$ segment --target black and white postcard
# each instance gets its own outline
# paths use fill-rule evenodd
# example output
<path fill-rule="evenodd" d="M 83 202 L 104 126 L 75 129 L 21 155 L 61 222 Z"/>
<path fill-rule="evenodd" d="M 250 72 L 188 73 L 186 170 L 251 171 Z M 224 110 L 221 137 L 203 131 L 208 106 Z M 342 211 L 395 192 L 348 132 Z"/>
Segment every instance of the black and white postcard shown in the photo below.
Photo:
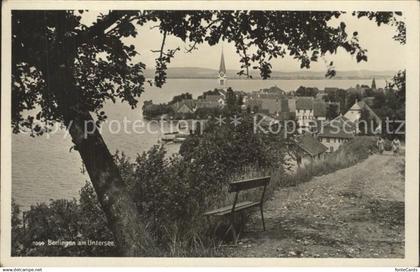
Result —
<path fill-rule="evenodd" d="M 419 1 L 323 1 L 237 1 L 130 1 L 5 1 L 2 6 L 1 176 L 1 261 L 3 265 L 165 265 L 279 265 L 370 265 L 411 266 L 418 264 L 419 133 Z"/>

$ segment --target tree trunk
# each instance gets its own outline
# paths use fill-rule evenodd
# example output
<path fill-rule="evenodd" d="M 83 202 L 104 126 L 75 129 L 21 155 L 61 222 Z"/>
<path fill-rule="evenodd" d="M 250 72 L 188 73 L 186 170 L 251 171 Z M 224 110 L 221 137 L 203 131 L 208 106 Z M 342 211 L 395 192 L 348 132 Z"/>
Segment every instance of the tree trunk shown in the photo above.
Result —
<path fill-rule="evenodd" d="M 67 96 L 69 88 L 67 83 L 69 74 L 65 68 L 58 68 L 50 79 L 49 86 L 56 95 L 59 108 L 63 111 L 64 122 L 71 136 L 76 149 L 80 154 L 94 188 L 99 201 L 106 216 L 110 228 L 114 235 L 116 243 L 120 253 L 124 256 L 143 256 L 153 254 L 152 247 L 153 241 L 145 229 L 145 225 L 140 222 L 138 212 L 134 203 L 131 199 L 114 160 L 96 126 L 91 114 L 79 104 L 67 103 L 70 101 L 74 101 L 74 97 Z"/>
<path fill-rule="evenodd" d="M 83 104 L 81 100 L 80 90 L 76 87 L 73 76 L 73 65 L 76 54 L 76 49 L 63 45 L 50 50 L 46 68 L 47 87 L 54 93 L 59 109 L 63 115 L 64 123 L 70 134 L 76 149 L 80 154 L 94 188 L 99 201 L 108 221 L 108 225 L 114 236 L 119 253 L 123 256 L 152 256 L 156 254 L 153 240 L 147 231 L 145 226 L 141 221 L 135 204 L 132 200 L 122 179 L 114 160 L 97 128 L 95 123 L 90 113 Z M 60 26 L 56 30 L 60 33 Z M 58 37 L 63 36 L 63 32 Z"/>

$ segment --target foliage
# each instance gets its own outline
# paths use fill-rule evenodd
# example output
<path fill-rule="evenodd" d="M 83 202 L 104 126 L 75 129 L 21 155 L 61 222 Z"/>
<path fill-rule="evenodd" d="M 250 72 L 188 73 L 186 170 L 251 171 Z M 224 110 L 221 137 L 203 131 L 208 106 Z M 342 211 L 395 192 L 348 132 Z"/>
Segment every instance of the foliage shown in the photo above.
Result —
<path fill-rule="evenodd" d="M 229 87 L 226 92 L 226 95 L 224 111 L 227 116 L 230 116 L 241 111 L 241 106 L 242 100 L 240 96 L 237 97 L 236 93 Z"/>
<path fill-rule="evenodd" d="M 335 118 L 339 115 L 339 105 L 334 103 L 331 103 L 327 104 L 327 109 L 326 116 L 327 120 L 331 120 Z"/>
<path fill-rule="evenodd" d="M 353 12 L 353 16 L 357 16 L 358 18 L 365 17 L 369 18 L 370 20 L 374 20 L 377 24 L 379 26 L 382 24 L 386 24 L 397 27 L 396 28 L 396 34 L 393 36 L 394 40 L 398 41 L 399 43 L 404 44 L 406 43 L 406 29 L 404 21 L 400 20 L 393 16 L 389 16 L 389 13 L 382 12 L 362 11 L 357 11 Z M 402 16 L 402 12 L 396 12 L 394 13 L 398 16 Z"/>
<path fill-rule="evenodd" d="M 318 89 L 309 87 L 305 87 L 301 86 L 295 91 L 296 96 L 300 96 L 311 97 L 309 96 L 315 97 L 318 92 Z"/>
<path fill-rule="evenodd" d="M 195 115 L 196 119 L 206 119 L 209 117 L 215 117 L 221 115 L 222 112 L 220 108 L 216 107 L 218 108 L 199 108 L 195 111 Z"/>
<path fill-rule="evenodd" d="M 393 133 L 399 128 L 401 122 L 392 122 L 388 124 L 391 133 L 386 133 L 386 119 L 405 121 L 405 70 L 402 71 L 399 71 L 387 85 L 384 92 L 377 90 L 372 90 L 369 86 L 363 85 L 365 92 L 349 92 L 345 90 L 339 89 L 334 93 L 329 93 L 323 100 L 338 102 L 340 103 L 340 112 L 344 114 L 355 104 L 356 100 L 361 101 L 366 97 L 373 97 L 373 104 L 371 107 L 374 112 L 380 117 L 383 122 L 382 127 L 383 136 L 389 138 L 397 137 L 402 138 L 404 134 L 397 135 Z M 376 121 L 366 109 L 362 109 L 361 114 L 361 120 L 366 121 L 369 127 L 366 127 L 365 122 L 359 122 L 359 129 L 361 132 L 365 132 L 369 135 L 373 134 L 375 128 L 379 125 Z M 331 108 L 327 108 L 327 118 L 335 115 L 330 112 Z M 404 127 L 399 131 L 404 133 Z"/>
<path fill-rule="evenodd" d="M 122 156 L 117 161 L 129 189 L 132 194 L 133 199 L 138 199 L 137 207 L 141 215 L 147 218 L 149 229 L 154 235 L 165 252 L 175 237 L 188 248 L 192 248 L 199 242 L 209 245 L 214 237 L 205 235 L 210 230 L 202 215 L 205 210 L 216 203 L 221 203 L 226 200 L 226 187 L 228 182 L 238 174 L 244 174 L 250 166 L 254 169 L 280 169 L 286 164 L 284 154 L 286 148 L 284 140 L 276 136 L 254 133 L 252 120 L 244 118 L 243 122 L 237 126 L 229 124 L 218 126 L 210 121 L 202 134 L 190 136 L 182 145 L 179 156 L 175 155 L 169 158 L 165 154 L 164 148 L 156 146 L 136 158 L 135 163 L 131 164 Z"/>
<path fill-rule="evenodd" d="M 217 120 L 210 120 L 207 124 L 203 134 L 190 137 L 181 145 L 180 152 L 181 156 L 186 160 L 197 159 L 197 157 L 206 156 L 210 162 L 220 161 L 220 163 L 226 173 L 233 172 L 247 166 L 252 165 L 257 168 L 278 167 L 283 167 L 285 164 L 284 154 L 288 139 L 283 139 L 281 135 L 269 133 L 265 134 L 260 131 L 254 132 L 254 121 L 251 115 L 244 114 L 236 117 L 241 118 L 241 123 L 236 127 L 226 119 L 226 124 L 221 125 L 217 123 Z"/>
<path fill-rule="evenodd" d="M 18 207 L 13 204 L 12 215 L 12 235 L 13 239 L 12 248 L 12 256 L 117 256 L 117 252 L 115 246 L 113 246 L 113 235 L 107 227 L 107 222 L 91 185 L 87 182 L 80 192 L 80 198 L 78 202 L 75 199 L 71 200 L 56 200 L 52 201 L 48 204 L 43 203 L 31 206 L 29 210 L 23 213 L 23 221 L 19 219 L 21 215 Z M 48 240 L 53 241 L 70 241 L 79 242 L 91 240 L 92 241 L 109 241 L 111 246 L 89 246 L 80 244 L 65 246 L 60 245 L 48 246 Z M 44 245 L 40 245 L 35 242 L 44 242 Z"/>
<path fill-rule="evenodd" d="M 185 93 L 183 93 L 179 95 L 173 97 L 171 101 L 169 102 L 170 106 L 172 104 L 178 103 L 176 102 L 181 102 L 182 100 L 191 99 L 192 99 L 192 94 L 191 94 L 187 92 Z"/>
<path fill-rule="evenodd" d="M 170 105 L 163 103 L 159 104 L 144 104 L 143 109 L 143 114 L 144 118 L 148 119 L 159 118 L 163 115 L 166 114 L 172 115 L 174 114 L 174 110 Z"/>
<path fill-rule="evenodd" d="M 22 225 L 22 221 L 20 217 L 20 213 L 21 211 L 19 207 L 14 200 L 13 198 L 12 200 L 11 222 L 11 226 L 12 230 L 11 232 L 12 240 L 12 256 L 20 255 L 20 253 L 23 249 L 23 245 L 21 242 L 24 233 L 23 230 Z"/>
<path fill-rule="evenodd" d="M 363 135 L 373 135 L 375 134 L 375 130 L 379 124 L 376 121 L 371 115 L 367 109 L 363 108 L 362 108 L 359 121 L 358 124 L 359 133 Z"/>
<path fill-rule="evenodd" d="M 207 95 L 220 95 L 219 91 L 216 87 L 214 90 L 210 90 L 203 93 L 202 95 L 198 96 L 198 99 L 205 99 Z"/>
<path fill-rule="evenodd" d="M 336 92 L 336 101 L 340 103 L 340 113 L 345 114 L 346 106 L 346 91 L 342 89 L 338 89 Z"/>
<path fill-rule="evenodd" d="M 406 81 L 405 74 L 405 70 L 398 72 L 393 78 L 393 79 L 386 87 L 384 93 L 378 93 L 375 95 L 374 104 L 372 108 L 375 112 L 381 118 L 383 122 L 382 127 L 382 131 L 383 137 L 391 139 L 395 137 L 402 139 L 404 138 L 405 126 L 401 126 L 402 122 L 405 122 L 405 114 L 406 116 L 405 108 L 406 102 L 405 87 Z M 386 123 L 387 118 L 392 122 Z"/>
<path fill-rule="evenodd" d="M 24 127 L 32 129 L 37 126 L 36 135 L 41 134 L 52 126 L 54 121 L 62 122 L 63 118 L 62 111 L 57 104 L 57 99 L 48 87 L 50 73 L 48 64 L 49 56 L 55 56 L 55 50 L 63 50 L 62 46 L 76 48 L 77 55 L 71 64 L 75 86 L 79 91 L 80 98 L 74 93 L 74 98 L 90 111 L 96 113 L 99 120 L 103 120 L 105 115 L 102 109 L 105 101 L 110 100 L 114 102 L 118 100 L 129 103 L 131 107 L 135 107 L 138 103 L 137 99 L 143 91 L 144 78 L 143 73 L 145 66 L 141 63 L 132 64 L 131 59 L 137 54 L 133 46 L 127 46 L 121 41 L 121 37 L 135 36 L 137 32 L 128 26 L 126 20 L 119 16 L 119 27 L 106 34 L 102 32 L 96 33 L 101 26 L 105 27 L 115 20 L 116 14 L 112 12 L 108 15 L 99 16 L 96 24 L 90 28 L 80 23 L 81 15 L 76 11 L 14 11 L 12 15 L 12 98 L 13 114 L 12 123 L 15 133 Z M 25 118 L 21 113 L 31 109 L 36 109 L 35 115 L 29 115 Z M 124 16 L 133 16 L 133 12 L 125 12 Z M 58 36 L 58 31 L 66 33 L 64 37 Z"/>

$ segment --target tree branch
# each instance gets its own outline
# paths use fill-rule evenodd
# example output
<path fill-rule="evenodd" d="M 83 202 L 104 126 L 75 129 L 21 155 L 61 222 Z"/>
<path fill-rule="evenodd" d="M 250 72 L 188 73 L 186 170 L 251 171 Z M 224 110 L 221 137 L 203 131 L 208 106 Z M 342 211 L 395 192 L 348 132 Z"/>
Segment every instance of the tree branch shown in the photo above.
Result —
<path fill-rule="evenodd" d="M 198 40 L 196 40 L 192 46 L 190 46 L 187 50 L 186 48 L 186 53 L 189 53 L 196 49 L 197 49 L 196 46 L 198 42 Z M 221 21 L 220 19 L 217 19 L 213 20 L 210 24 L 205 27 L 204 32 L 206 33 L 209 28 L 217 22 Z"/>
<path fill-rule="evenodd" d="M 167 31 L 165 30 L 163 34 L 163 37 L 160 50 L 151 50 L 151 52 L 156 53 L 160 53 L 159 58 L 157 59 L 161 60 L 164 53 L 163 52 L 166 41 Z"/>
<path fill-rule="evenodd" d="M 82 32 L 80 32 L 77 36 L 69 38 L 70 40 L 64 42 L 69 42 L 74 44 L 72 45 L 76 47 L 79 46 L 79 45 L 89 41 L 94 37 L 103 34 L 105 34 L 105 30 L 107 29 L 119 20 L 123 18 L 127 14 L 122 11 L 109 11 L 111 12 L 107 15 L 101 20 L 99 20 L 93 25 L 86 30 Z"/>

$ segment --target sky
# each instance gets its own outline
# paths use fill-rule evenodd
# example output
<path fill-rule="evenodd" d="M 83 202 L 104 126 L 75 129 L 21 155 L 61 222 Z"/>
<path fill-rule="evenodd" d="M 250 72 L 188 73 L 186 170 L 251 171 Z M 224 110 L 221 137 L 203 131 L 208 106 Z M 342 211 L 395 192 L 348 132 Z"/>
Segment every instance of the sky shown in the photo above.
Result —
<path fill-rule="evenodd" d="M 336 21 L 331 22 L 331 24 L 337 24 L 343 20 L 347 26 L 347 32 L 351 35 L 354 31 L 358 31 L 359 35 L 359 41 L 363 48 L 367 49 L 368 61 L 366 62 L 357 63 L 355 57 L 345 52 L 341 49 L 334 55 L 329 55 L 315 63 L 311 63 L 311 67 L 308 71 L 326 71 L 328 62 L 333 61 L 337 71 L 352 70 L 370 70 L 379 71 L 388 70 L 397 71 L 405 68 L 406 52 L 405 46 L 394 40 L 392 38 L 396 31 L 395 27 L 384 25 L 378 26 L 373 22 L 364 17 L 359 19 L 348 14 L 340 16 Z M 223 49 L 227 69 L 240 70 L 239 56 L 236 53 L 233 45 L 226 42 L 220 43 L 214 46 L 210 46 L 206 44 L 197 45 L 197 49 L 190 53 L 186 53 L 187 45 L 180 39 L 172 36 L 168 36 L 164 49 L 172 49 L 180 47 L 181 51 L 178 51 L 168 67 L 200 67 L 205 68 L 218 69 L 220 61 L 220 56 Z M 157 28 L 152 28 L 155 23 L 149 23 L 143 26 L 137 26 L 138 34 L 136 38 L 130 38 L 125 41 L 129 44 L 133 44 L 140 54 L 137 59 L 146 64 L 146 68 L 153 68 L 158 54 L 150 51 L 160 49 L 162 39 L 162 35 Z M 301 71 L 299 62 L 289 56 L 285 57 L 275 59 L 271 62 L 272 70 L 281 71 Z M 96 19 L 97 11 L 91 11 L 83 14 L 82 23 L 88 23 Z"/>

